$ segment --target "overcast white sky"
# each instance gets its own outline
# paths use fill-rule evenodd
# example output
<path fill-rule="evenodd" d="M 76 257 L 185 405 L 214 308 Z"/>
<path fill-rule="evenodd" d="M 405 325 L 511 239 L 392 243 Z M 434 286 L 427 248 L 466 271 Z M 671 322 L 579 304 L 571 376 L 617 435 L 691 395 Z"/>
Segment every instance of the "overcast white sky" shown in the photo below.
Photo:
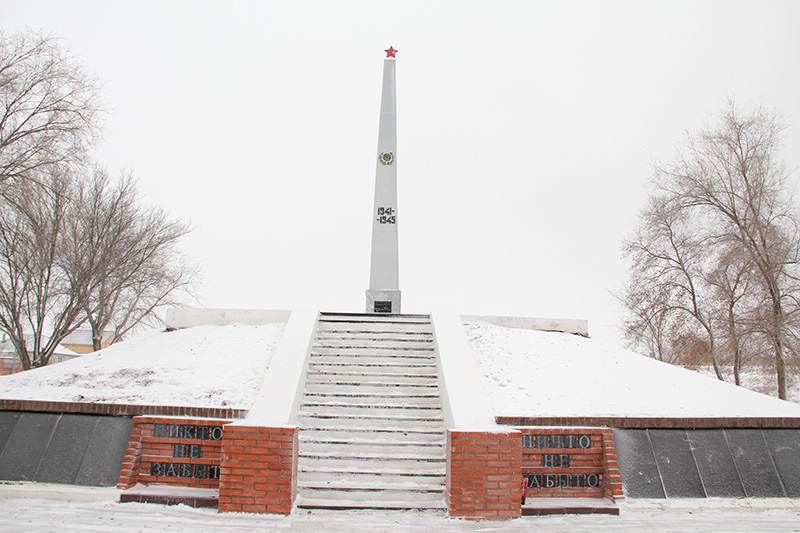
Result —
<path fill-rule="evenodd" d="M 591 335 L 614 341 L 620 312 L 610 293 L 626 276 L 618 241 L 629 233 L 645 200 L 653 159 L 672 159 L 684 130 L 697 130 L 732 97 L 743 107 L 760 103 L 786 115 L 785 159 L 788 169 L 800 167 L 800 1 L 465 1 L 321 2 L 81 1 L 5 0 L 0 6 L 0 29 L 10 33 L 28 28 L 54 34 L 102 81 L 108 114 L 97 156 L 113 170 L 132 168 L 147 199 L 197 226 L 183 248 L 203 266 L 202 303 L 208 307 L 313 309 L 362 312 L 369 275 L 370 239 L 383 50 L 393 45 L 397 53 L 400 272 L 404 312 L 454 311 L 468 313 L 588 319 Z"/>

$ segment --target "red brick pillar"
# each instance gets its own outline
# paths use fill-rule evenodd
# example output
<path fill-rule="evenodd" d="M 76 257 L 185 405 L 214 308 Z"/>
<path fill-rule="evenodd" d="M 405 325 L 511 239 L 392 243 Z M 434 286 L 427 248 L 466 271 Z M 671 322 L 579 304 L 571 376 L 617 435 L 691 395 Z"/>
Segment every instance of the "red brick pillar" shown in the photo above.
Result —
<path fill-rule="evenodd" d="M 448 430 L 447 481 L 448 506 L 450 516 L 477 519 L 507 519 L 521 516 L 522 437 L 520 432 L 515 430 L 503 431 L 470 431 Z"/>
<path fill-rule="evenodd" d="M 142 417 L 134 417 L 132 431 L 123 461 L 117 483 L 117 488 L 122 489 L 128 489 L 136 485 L 139 480 L 139 475 L 140 459 L 142 444 L 143 430 Z"/>
<path fill-rule="evenodd" d="M 613 436 L 613 430 L 609 428 L 605 428 L 602 435 L 603 441 L 603 469 L 605 481 L 604 488 L 604 496 L 613 502 L 618 500 L 624 498 L 622 485 Z"/>
<path fill-rule="evenodd" d="M 229 424 L 224 427 L 220 476 L 219 505 L 219 512 L 230 511 L 265 513 L 291 514 L 296 491 L 298 456 L 298 427 L 258 427 Z"/>

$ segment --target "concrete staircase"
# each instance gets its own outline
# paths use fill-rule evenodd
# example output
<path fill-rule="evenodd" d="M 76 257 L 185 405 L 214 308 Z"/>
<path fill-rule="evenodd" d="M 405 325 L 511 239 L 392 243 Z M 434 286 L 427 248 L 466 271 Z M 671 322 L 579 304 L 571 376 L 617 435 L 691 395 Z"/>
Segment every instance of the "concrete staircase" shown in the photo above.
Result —
<path fill-rule="evenodd" d="M 311 353 L 304 398 L 299 415 L 300 433 L 297 507 L 301 508 L 354 509 L 445 509 L 445 437 L 437 379 L 437 371 L 430 318 L 426 315 L 366 315 L 322 313 L 317 326 L 315 343 Z"/>

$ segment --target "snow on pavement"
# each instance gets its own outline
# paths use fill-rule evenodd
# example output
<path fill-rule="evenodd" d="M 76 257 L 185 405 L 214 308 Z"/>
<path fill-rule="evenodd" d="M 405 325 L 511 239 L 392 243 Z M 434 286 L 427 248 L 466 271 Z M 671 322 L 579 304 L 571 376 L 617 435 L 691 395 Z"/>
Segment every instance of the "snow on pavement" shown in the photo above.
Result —
<path fill-rule="evenodd" d="M 743 505 L 737 508 L 702 510 L 696 500 L 671 505 L 663 501 L 658 507 L 623 508 L 620 516 L 588 515 L 533 516 L 504 521 L 471 521 L 447 518 L 441 514 L 420 512 L 334 511 L 297 512 L 289 517 L 241 513 L 219 513 L 214 509 L 196 509 L 185 506 L 165 506 L 152 504 L 99 502 L 75 502 L 29 499 L 0 498 L 0 531 L 9 533 L 26 532 L 132 532 L 155 531 L 182 532 L 222 531 L 237 533 L 262 531 L 331 532 L 341 531 L 346 533 L 393 531 L 428 533 L 435 532 L 526 532 L 534 530 L 577 533 L 603 531 L 633 532 L 652 531 L 690 532 L 783 532 L 800 530 L 800 504 L 795 500 L 779 500 L 772 504 L 768 501 L 762 506 Z"/>
<path fill-rule="evenodd" d="M 0 398 L 57 401 L 124 403 L 144 405 L 183 405 L 197 407 L 218 407 L 249 408 L 262 382 L 272 354 L 284 328 L 284 324 L 270 324 L 254 326 L 235 324 L 224 326 L 199 326 L 170 332 L 151 330 L 97 352 L 58 364 L 0 378 Z"/>
<path fill-rule="evenodd" d="M 695 372 L 661 362 L 622 348 L 572 334 L 509 328 L 481 322 L 469 322 L 464 326 L 470 346 L 484 379 L 484 385 L 496 414 L 511 416 L 660 416 L 683 417 L 732 417 L 747 416 L 800 417 L 800 406 L 710 378 Z"/>

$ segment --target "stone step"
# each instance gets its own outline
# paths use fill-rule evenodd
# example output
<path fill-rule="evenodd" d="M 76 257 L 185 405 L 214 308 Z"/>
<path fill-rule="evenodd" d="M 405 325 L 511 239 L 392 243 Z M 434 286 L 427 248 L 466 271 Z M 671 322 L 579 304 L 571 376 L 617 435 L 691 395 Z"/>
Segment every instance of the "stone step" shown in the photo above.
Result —
<path fill-rule="evenodd" d="M 443 446 L 447 443 L 444 433 L 440 432 L 433 435 L 427 434 L 420 430 L 411 433 L 395 431 L 375 432 L 356 432 L 350 431 L 337 433 L 333 430 L 301 430 L 299 436 L 300 443 L 350 443 L 356 445 L 381 446 L 403 444 L 418 446 Z"/>
<path fill-rule="evenodd" d="M 431 333 L 432 329 L 430 323 L 399 323 L 377 322 L 368 323 L 364 322 L 328 321 L 321 321 L 318 326 L 317 333 L 324 333 L 332 332 L 355 333 L 371 332 L 392 333 L 403 332 L 416 333 Z"/>
<path fill-rule="evenodd" d="M 434 353 L 433 348 L 424 349 L 420 348 L 384 347 L 380 346 L 360 347 L 347 347 L 327 346 L 315 343 L 311 350 L 311 354 L 316 355 L 344 355 L 357 356 L 361 355 L 374 356 L 420 356 L 430 358 L 434 358 Z"/>
<path fill-rule="evenodd" d="M 309 374 L 314 373 L 336 375 L 365 375 L 388 376 L 406 376 L 425 377 L 437 379 L 438 375 L 436 367 L 427 365 L 426 366 L 386 365 L 377 364 L 357 365 L 328 363 L 318 364 L 312 361 L 309 366 Z"/>
<path fill-rule="evenodd" d="M 388 347 L 392 347 L 404 349 L 416 348 L 421 349 L 433 349 L 433 342 L 432 338 L 428 339 L 384 339 L 362 338 L 340 336 L 336 337 L 322 336 L 318 335 L 315 341 L 315 345 L 333 347 L 355 347 L 359 348 L 378 347 L 384 348 Z"/>
<path fill-rule="evenodd" d="M 302 509 L 349 510 L 409 510 L 435 512 L 443 514 L 447 508 L 443 497 L 440 501 L 425 502 L 376 500 L 363 499 L 361 500 L 342 500 L 315 498 L 306 497 L 302 494 L 298 494 L 296 501 L 297 508 Z"/>
<path fill-rule="evenodd" d="M 419 315 L 407 314 L 403 315 L 383 314 L 367 314 L 345 313 L 328 313 L 322 312 L 320 316 L 319 322 L 379 322 L 402 323 L 431 323 L 430 315 Z"/>
<path fill-rule="evenodd" d="M 434 392 L 411 394 L 392 394 L 388 391 L 385 391 L 381 394 L 369 394 L 357 391 L 353 392 L 335 391 L 337 392 L 324 393 L 306 392 L 302 401 L 312 403 L 318 403 L 335 402 L 351 404 L 366 404 L 401 405 L 417 406 L 420 405 L 434 405 L 441 406 L 439 395 Z"/>
<path fill-rule="evenodd" d="M 442 411 L 439 406 L 410 406 L 384 405 L 351 404 L 327 403 L 308 403 L 302 405 L 299 414 L 304 415 L 358 416 L 383 417 L 392 417 L 397 416 L 418 418 L 420 417 L 441 419 Z"/>
<path fill-rule="evenodd" d="M 419 428 L 437 428 L 443 425 L 442 417 L 420 417 L 378 416 L 354 415 L 346 416 L 324 415 L 316 415 L 301 413 L 298 418 L 301 425 L 305 427 L 334 428 L 346 428 L 350 426 L 362 428 L 366 426 L 381 429 L 395 429 L 399 430 Z"/>
<path fill-rule="evenodd" d="M 436 366 L 436 358 L 432 355 L 418 355 L 376 354 L 368 355 L 364 354 L 358 355 L 339 355 L 334 353 L 328 354 L 317 354 L 312 352 L 309 359 L 313 363 L 333 363 L 346 365 L 351 364 L 377 364 L 419 366 Z"/>
<path fill-rule="evenodd" d="M 407 442 L 385 443 L 367 443 L 324 441 L 313 441 L 305 440 L 301 446 L 304 452 L 310 454 L 317 453 L 353 455 L 366 454 L 378 454 L 396 456 L 401 456 L 405 454 L 412 454 L 416 456 L 436 457 L 441 458 L 445 453 L 445 445 L 441 443 Z"/>
<path fill-rule="evenodd" d="M 301 452 L 298 458 L 298 467 L 304 470 L 310 470 L 322 468 L 337 469 L 352 472 L 359 472 L 382 473 L 388 472 L 397 473 L 412 473 L 444 475 L 446 463 L 445 458 L 433 457 L 417 454 L 413 455 L 408 454 L 401 457 L 384 456 L 380 454 L 333 454 Z"/>
<path fill-rule="evenodd" d="M 372 502 L 371 507 L 382 502 L 403 502 L 407 504 L 437 504 L 443 501 L 445 491 L 421 488 L 417 489 L 382 488 L 378 486 L 372 487 L 327 487 L 323 485 L 305 486 L 298 485 L 298 495 L 304 499 L 344 501 L 364 505 L 366 501 Z"/>
<path fill-rule="evenodd" d="M 445 442 L 446 436 L 443 430 L 439 428 L 415 428 L 411 429 L 405 428 L 376 428 L 372 426 L 360 427 L 354 424 L 343 427 L 330 426 L 326 428 L 312 427 L 300 427 L 300 438 L 312 440 L 317 439 L 323 440 L 328 439 L 334 440 L 347 439 L 369 442 L 401 441 L 405 439 L 411 442 L 427 441 L 432 442 Z"/>
<path fill-rule="evenodd" d="M 433 486 L 441 489 L 446 481 L 446 475 L 437 473 L 433 474 L 383 471 L 379 472 L 353 472 L 336 469 L 305 470 L 298 469 L 298 482 L 309 484 L 323 483 L 329 486 L 341 485 L 346 486 L 353 486 L 382 484 L 399 488 L 406 487 Z"/>
<path fill-rule="evenodd" d="M 361 383 L 383 383 L 397 385 L 437 385 L 438 379 L 435 374 L 413 374 L 385 373 L 365 373 L 338 371 L 330 371 L 322 372 L 310 370 L 307 374 L 307 380 L 314 382 Z"/>
<path fill-rule="evenodd" d="M 407 383 L 402 385 L 394 383 L 339 381 L 307 381 L 306 388 L 306 392 L 319 393 L 334 393 L 338 392 L 349 393 L 357 392 L 362 394 L 366 393 L 389 394 L 423 394 L 438 391 L 438 386 L 434 384 L 419 384 Z"/>
<path fill-rule="evenodd" d="M 435 365 L 427 363 L 423 363 L 414 365 L 401 364 L 388 362 L 353 364 L 344 364 L 336 362 L 320 362 L 312 359 L 309 365 L 309 371 L 328 373 L 338 373 L 344 371 L 352 373 L 363 373 L 397 374 L 401 375 L 408 374 L 437 376 L 437 370 Z"/>
<path fill-rule="evenodd" d="M 388 408 L 400 408 L 404 407 L 415 408 L 436 408 L 441 409 L 441 404 L 439 398 L 435 396 L 410 397 L 404 396 L 395 397 L 387 396 L 367 396 L 369 395 L 355 396 L 306 393 L 303 399 L 304 405 L 330 405 L 353 406 L 372 406 L 379 405 Z"/>
<path fill-rule="evenodd" d="M 326 340 L 331 339 L 360 339 L 369 340 L 412 341 L 433 341 L 433 336 L 432 332 L 423 331 L 415 332 L 404 331 L 392 332 L 368 331 L 333 331 L 317 330 L 317 338 Z"/>

